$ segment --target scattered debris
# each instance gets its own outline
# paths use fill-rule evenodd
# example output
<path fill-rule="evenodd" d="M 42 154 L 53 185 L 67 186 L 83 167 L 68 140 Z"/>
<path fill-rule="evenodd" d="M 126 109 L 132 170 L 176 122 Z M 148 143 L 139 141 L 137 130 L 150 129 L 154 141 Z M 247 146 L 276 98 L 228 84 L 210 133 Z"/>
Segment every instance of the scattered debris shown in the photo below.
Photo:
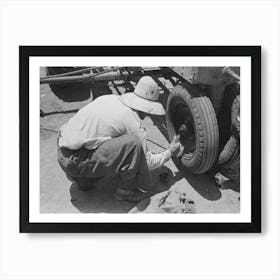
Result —
<path fill-rule="evenodd" d="M 240 179 L 239 175 L 235 176 L 229 176 L 227 177 L 221 173 L 216 173 L 214 177 L 216 182 L 222 190 L 227 189 L 232 189 L 237 191 L 238 190 L 239 192 L 240 184 Z"/>
<path fill-rule="evenodd" d="M 229 178 L 226 177 L 222 174 L 218 172 L 219 173 L 216 173 L 214 177 L 217 184 L 218 184 L 222 189 L 225 182 L 229 181 Z"/>
<path fill-rule="evenodd" d="M 188 199 L 186 193 L 181 193 L 174 190 L 169 190 L 166 195 L 161 198 L 158 203 L 158 207 L 167 213 L 195 213 L 195 204 L 193 200 Z"/>
<path fill-rule="evenodd" d="M 137 206 L 132 209 L 129 213 L 194 213 L 196 212 L 195 208 L 195 204 L 194 200 L 188 198 L 186 193 L 182 192 L 179 192 L 175 190 L 170 190 L 160 193 L 159 193 L 148 199 L 141 201 Z"/>

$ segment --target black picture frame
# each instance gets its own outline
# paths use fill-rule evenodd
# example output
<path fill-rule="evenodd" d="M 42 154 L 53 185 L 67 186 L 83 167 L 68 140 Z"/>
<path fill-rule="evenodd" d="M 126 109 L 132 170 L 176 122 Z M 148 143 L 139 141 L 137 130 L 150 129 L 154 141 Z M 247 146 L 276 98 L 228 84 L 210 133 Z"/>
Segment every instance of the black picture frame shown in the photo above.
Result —
<path fill-rule="evenodd" d="M 21 233 L 44 233 L 48 232 L 59 233 L 84 233 L 88 232 L 95 233 L 192 233 L 238 233 L 257 233 L 261 232 L 261 46 L 19 46 L 19 98 L 20 104 L 19 108 L 20 124 L 20 225 L 19 229 Z M 29 74 L 29 58 L 35 56 L 149 56 L 246 56 L 251 57 L 251 149 L 251 223 L 33 223 L 29 221 L 29 97 Z"/>

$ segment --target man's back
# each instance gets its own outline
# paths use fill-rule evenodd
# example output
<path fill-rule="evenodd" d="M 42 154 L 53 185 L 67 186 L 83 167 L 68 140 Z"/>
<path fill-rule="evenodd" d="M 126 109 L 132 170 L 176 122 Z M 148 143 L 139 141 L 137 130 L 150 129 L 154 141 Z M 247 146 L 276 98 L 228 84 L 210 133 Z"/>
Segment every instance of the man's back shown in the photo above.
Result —
<path fill-rule="evenodd" d="M 140 120 L 135 112 L 125 105 L 119 100 L 119 96 L 115 95 L 106 95 L 97 98 L 91 103 L 87 105 L 83 108 L 64 125 L 60 129 L 61 137 L 58 144 L 62 147 L 66 147 L 73 150 L 78 149 L 83 146 L 89 149 L 93 149 L 96 148 L 108 139 L 117 137 L 122 135 L 132 133 L 140 128 Z"/>

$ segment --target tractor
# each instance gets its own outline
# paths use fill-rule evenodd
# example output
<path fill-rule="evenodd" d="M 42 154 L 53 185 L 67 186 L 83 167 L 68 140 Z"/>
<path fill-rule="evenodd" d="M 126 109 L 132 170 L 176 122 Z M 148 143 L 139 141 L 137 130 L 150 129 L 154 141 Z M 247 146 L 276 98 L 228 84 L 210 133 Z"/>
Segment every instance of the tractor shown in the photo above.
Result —
<path fill-rule="evenodd" d="M 163 102 L 166 109 L 166 126 L 170 140 L 176 135 L 178 135 L 183 148 L 179 160 L 191 173 L 197 174 L 201 174 L 206 172 L 213 167 L 226 168 L 239 165 L 240 159 L 240 67 L 47 67 L 47 76 L 40 79 L 41 84 L 47 83 L 54 90 L 61 88 L 66 88 L 70 85 L 90 87 L 94 83 L 108 81 L 123 80 L 129 83 L 133 91 L 133 81 L 137 81 L 142 75 L 150 75 L 158 82 L 160 87 L 165 87 L 160 82 L 159 77 L 163 77 L 172 83 L 172 88 L 165 97 L 166 102 Z"/>

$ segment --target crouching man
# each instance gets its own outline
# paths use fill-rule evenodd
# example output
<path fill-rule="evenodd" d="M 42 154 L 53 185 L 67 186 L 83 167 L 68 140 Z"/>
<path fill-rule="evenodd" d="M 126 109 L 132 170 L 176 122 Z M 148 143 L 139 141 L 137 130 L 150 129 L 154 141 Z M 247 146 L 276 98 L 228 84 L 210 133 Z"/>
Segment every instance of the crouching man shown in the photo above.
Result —
<path fill-rule="evenodd" d="M 116 199 L 138 202 L 150 195 L 146 190 L 151 186 L 151 180 L 150 171 L 160 167 L 173 156 L 172 155 L 177 153 L 180 148 L 178 141 L 174 139 L 167 150 L 161 153 L 153 154 L 147 150 L 146 135 L 145 129 L 141 126 L 141 120 L 145 117 L 145 113 L 157 115 L 164 115 L 165 111 L 161 103 L 157 102 L 159 98 L 158 86 L 152 78 L 148 76 L 144 76 L 139 81 L 134 91 L 120 96 L 114 95 L 107 95 L 99 97 L 83 108 L 64 125 L 60 129 L 58 141 L 58 162 L 68 178 L 76 182 L 81 189 L 85 190 L 91 187 L 99 180 L 105 177 L 112 176 L 118 179 L 120 183 L 115 194 Z"/>

